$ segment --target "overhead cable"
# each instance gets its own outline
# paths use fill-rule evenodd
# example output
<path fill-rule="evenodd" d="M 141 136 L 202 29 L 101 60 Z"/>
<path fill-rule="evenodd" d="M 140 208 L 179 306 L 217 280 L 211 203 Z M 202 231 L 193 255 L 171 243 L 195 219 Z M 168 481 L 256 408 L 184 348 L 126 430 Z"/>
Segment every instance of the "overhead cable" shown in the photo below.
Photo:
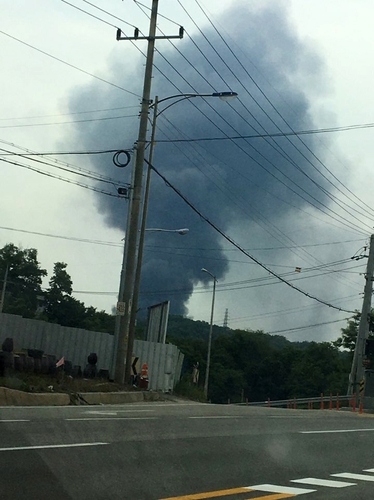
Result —
<path fill-rule="evenodd" d="M 148 165 L 182 200 L 196 213 L 223 237 L 241 252 L 252 260 L 269 273 L 276 277 L 280 281 L 296 291 L 311 299 L 315 300 L 331 308 L 346 312 L 355 314 L 355 312 L 335 306 L 309 293 L 304 291 L 293 285 L 263 264 L 237 244 L 232 238 L 227 235 L 215 224 L 206 217 L 176 188 L 155 168 L 152 164 L 145 160 Z"/>
<path fill-rule="evenodd" d="M 118 89 L 128 93 L 139 98 L 142 96 L 111 82 L 80 68 L 51 54 L 36 47 L 32 45 L 1 30 L 0 29 L 0 33 L 24 45 L 57 61 L 74 69 L 94 78 L 100 81 Z"/>
<path fill-rule="evenodd" d="M 30 170 L 45 176 L 49 177 L 65 182 L 76 185 L 83 188 L 88 189 L 95 192 L 109 196 L 119 198 L 124 198 L 126 197 L 118 194 L 114 194 L 110 192 L 85 184 L 81 182 L 55 175 L 49 172 L 46 172 L 31 166 L 23 164 L 19 162 L 15 162 L 10 160 L 4 159 L 0 157 L 0 161 L 16 166 Z"/>
<path fill-rule="evenodd" d="M 240 65 L 250 79 L 276 113 L 289 128 L 293 132 L 294 132 L 293 128 L 276 107 L 257 83 L 251 74 L 243 64 L 219 31 L 214 24 L 211 18 L 206 13 L 200 4 L 198 0 L 195 0 L 195 2 L 203 13 L 231 54 Z M 296 136 L 299 140 L 318 162 L 333 178 L 361 203 L 362 203 L 373 212 L 373 208 L 362 202 L 362 200 L 338 179 L 333 173 L 316 155 L 300 137 Z M 326 177 L 324 175 L 305 155 L 302 156 L 330 183 L 343 194 L 344 194 L 341 190 Z M 210 44 L 217 54 L 236 78 L 237 78 L 236 73 L 231 70 L 212 44 Z M 291 145 L 297 149 L 302 154 L 301 152 L 292 141 L 289 141 Z M 185 10 L 180 1 L 181 0 L 177 0 L 181 7 Z M 279 129 L 275 121 L 271 122 Z M 259 103 L 255 100 L 256 104 L 262 109 Z M 251 95 L 246 87 L 243 88 Z M 265 114 L 271 119 L 267 113 Z M 345 196 L 350 199 L 346 194 Z"/>

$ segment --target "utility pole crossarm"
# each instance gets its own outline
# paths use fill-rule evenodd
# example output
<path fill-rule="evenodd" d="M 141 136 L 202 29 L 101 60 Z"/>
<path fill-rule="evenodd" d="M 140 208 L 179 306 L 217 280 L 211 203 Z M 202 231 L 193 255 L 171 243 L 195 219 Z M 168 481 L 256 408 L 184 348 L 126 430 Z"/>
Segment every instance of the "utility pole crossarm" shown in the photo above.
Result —
<path fill-rule="evenodd" d="M 116 33 L 116 37 L 117 41 L 122 40 L 148 40 L 171 39 L 182 39 L 184 35 L 184 27 L 180 26 L 178 35 L 164 36 L 151 36 L 153 37 L 145 36 L 139 36 L 139 29 L 135 28 L 134 32 L 134 36 L 130 37 L 124 36 L 122 36 L 122 31 L 118 28 Z"/>

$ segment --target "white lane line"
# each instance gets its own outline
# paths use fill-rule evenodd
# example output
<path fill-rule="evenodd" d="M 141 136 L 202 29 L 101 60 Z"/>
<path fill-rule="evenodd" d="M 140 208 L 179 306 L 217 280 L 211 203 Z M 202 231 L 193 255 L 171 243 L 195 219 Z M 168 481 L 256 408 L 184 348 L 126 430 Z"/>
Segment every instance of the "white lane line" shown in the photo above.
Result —
<path fill-rule="evenodd" d="M 312 414 L 310 417 L 307 415 L 293 415 L 289 416 L 283 415 L 282 416 L 278 415 L 269 415 L 268 418 L 288 419 L 298 419 L 313 418 Z"/>
<path fill-rule="evenodd" d="M 335 477 L 339 477 L 347 479 L 357 480 L 361 480 L 365 481 L 374 482 L 374 476 L 370 476 L 362 474 L 346 473 L 340 473 L 336 474 L 331 474 L 331 476 Z"/>
<path fill-rule="evenodd" d="M 79 447 L 83 447 L 96 446 L 107 445 L 110 443 L 102 442 L 94 442 L 92 443 L 76 443 L 72 444 L 50 445 L 42 445 L 18 447 L 14 447 L 0 448 L 0 451 L 16 451 L 26 450 L 49 449 L 66 448 Z"/>
<path fill-rule="evenodd" d="M 374 471 L 374 469 L 365 469 L 364 472 L 368 472 L 373 473 Z"/>
<path fill-rule="evenodd" d="M 330 480 L 326 480 L 315 478 L 301 478 L 303 479 L 291 480 L 291 482 L 293 482 L 303 484 L 310 484 L 314 486 L 323 486 L 335 488 L 343 488 L 345 487 L 357 485 L 357 483 L 352 483 Z"/>
<path fill-rule="evenodd" d="M 104 421 L 109 420 L 113 421 L 118 420 L 151 420 L 158 419 L 155 417 L 84 417 L 80 418 L 66 418 L 65 421 Z"/>
<path fill-rule="evenodd" d="M 194 419 L 232 419 L 243 418 L 240 416 L 191 416 L 187 418 Z"/>
<path fill-rule="evenodd" d="M 337 433 L 341 433 L 360 432 L 369 432 L 374 431 L 374 428 L 363 428 L 361 429 L 352 429 L 332 430 L 328 430 L 308 431 L 299 431 L 299 433 L 304 434 L 320 434 Z"/>
<path fill-rule="evenodd" d="M 139 413 L 150 412 L 154 412 L 154 410 L 146 409 L 144 410 L 140 409 L 138 410 L 118 410 L 117 413 L 130 413 L 134 412 Z"/>
<path fill-rule="evenodd" d="M 117 412 L 98 411 L 86 411 L 85 414 L 89 414 L 104 415 L 102 416 L 107 415 L 116 416 L 117 414 Z"/>
<path fill-rule="evenodd" d="M 106 415 L 116 415 L 119 413 L 139 413 L 150 412 L 154 412 L 154 410 L 126 410 L 110 411 L 106 411 L 104 410 L 100 411 L 96 410 L 98 411 L 86 411 L 83 413 L 87 414 Z"/>
<path fill-rule="evenodd" d="M 0 423 L 20 422 L 30 422 L 30 420 L 16 419 L 2 419 L 1 418 Z"/>
<path fill-rule="evenodd" d="M 261 491 L 275 493 L 280 493 L 296 495 L 304 494 L 314 492 L 318 490 L 290 487 L 286 487 L 270 484 L 261 484 L 257 485 L 245 487 L 251 490 Z"/>

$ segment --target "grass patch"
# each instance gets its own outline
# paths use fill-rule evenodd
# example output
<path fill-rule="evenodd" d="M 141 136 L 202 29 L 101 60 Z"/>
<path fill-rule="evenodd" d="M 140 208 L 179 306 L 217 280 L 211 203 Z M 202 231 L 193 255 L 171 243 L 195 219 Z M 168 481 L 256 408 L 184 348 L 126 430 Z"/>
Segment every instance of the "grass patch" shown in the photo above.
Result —
<path fill-rule="evenodd" d="M 192 384 L 190 375 L 186 376 L 183 376 L 181 380 L 177 384 L 174 390 L 174 395 L 178 395 L 191 400 L 201 402 L 205 402 L 207 401 L 205 397 L 203 387 L 199 386 L 195 384 Z"/>

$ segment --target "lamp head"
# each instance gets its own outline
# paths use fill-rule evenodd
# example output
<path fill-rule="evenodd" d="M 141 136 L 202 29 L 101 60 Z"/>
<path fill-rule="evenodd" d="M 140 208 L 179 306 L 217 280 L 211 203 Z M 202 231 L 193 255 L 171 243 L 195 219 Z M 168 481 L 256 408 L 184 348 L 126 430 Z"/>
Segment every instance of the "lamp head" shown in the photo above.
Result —
<path fill-rule="evenodd" d="M 235 92 L 231 92 L 216 92 L 211 95 L 214 97 L 219 97 L 221 100 L 226 101 L 230 101 L 236 98 L 239 95 Z"/>

